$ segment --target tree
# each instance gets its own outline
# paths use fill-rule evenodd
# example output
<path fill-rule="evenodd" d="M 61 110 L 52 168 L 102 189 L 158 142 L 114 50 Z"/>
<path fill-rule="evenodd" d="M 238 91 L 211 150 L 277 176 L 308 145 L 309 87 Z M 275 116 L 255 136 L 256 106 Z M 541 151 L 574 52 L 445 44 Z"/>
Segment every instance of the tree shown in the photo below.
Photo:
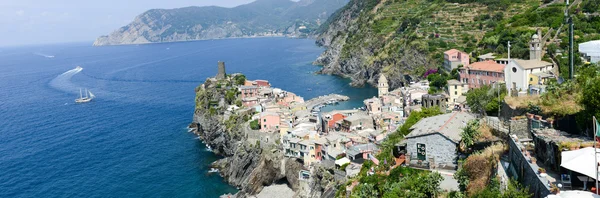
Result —
<path fill-rule="evenodd" d="M 241 74 L 239 74 L 235 76 L 234 79 L 236 85 L 244 85 L 246 80 L 246 79 L 245 75 Z"/>
<path fill-rule="evenodd" d="M 230 89 L 229 91 L 228 89 L 225 95 L 225 100 L 227 104 L 233 104 L 235 102 L 237 94 L 237 90 L 233 89 Z"/>
<path fill-rule="evenodd" d="M 507 92 L 506 88 L 500 85 L 494 88 L 488 85 L 481 86 L 483 87 L 473 89 L 467 92 L 466 98 L 467 104 L 473 112 L 477 112 L 483 114 L 481 115 L 493 114 L 497 113 L 503 98 L 506 96 Z"/>
<path fill-rule="evenodd" d="M 477 120 L 473 120 L 468 122 L 466 127 L 463 130 L 460 135 L 461 135 L 461 141 L 463 149 L 464 150 L 466 150 L 474 144 L 476 140 L 480 135 L 479 126 L 479 121 Z"/>

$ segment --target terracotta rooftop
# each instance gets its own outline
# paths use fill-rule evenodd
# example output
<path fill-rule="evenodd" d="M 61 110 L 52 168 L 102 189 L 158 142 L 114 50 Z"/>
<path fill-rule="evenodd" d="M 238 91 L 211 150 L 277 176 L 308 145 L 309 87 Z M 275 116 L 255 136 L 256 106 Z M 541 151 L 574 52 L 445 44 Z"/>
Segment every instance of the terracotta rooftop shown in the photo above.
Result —
<path fill-rule="evenodd" d="M 499 64 L 494 61 L 490 60 L 486 61 L 476 62 L 469 65 L 468 68 L 471 70 L 485 71 L 498 72 L 503 72 L 504 70 L 505 65 Z"/>

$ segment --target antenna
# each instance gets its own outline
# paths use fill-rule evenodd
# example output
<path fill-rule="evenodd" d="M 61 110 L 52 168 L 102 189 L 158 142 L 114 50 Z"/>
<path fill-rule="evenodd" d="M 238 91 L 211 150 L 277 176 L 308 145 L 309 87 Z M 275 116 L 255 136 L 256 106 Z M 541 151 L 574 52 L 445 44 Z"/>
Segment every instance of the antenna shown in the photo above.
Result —
<path fill-rule="evenodd" d="M 510 62 L 510 55 L 511 55 L 510 51 L 511 45 L 509 40 L 508 42 L 508 46 L 507 44 L 508 50 L 508 62 Z"/>
<path fill-rule="evenodd" d="M 571 79 L 572 81 L 574 74 L 574 70 L 573 43 L 574 45 L 573 37 L 574 27 L 573 20 L 569 13 L 569 0 L 567 0 L 567 6 L 565 10 L 565 15 L 567 19 L 567 23 L 569 28 L 569 52 L 568 56 L 569 62 L 569 79 Z"/>

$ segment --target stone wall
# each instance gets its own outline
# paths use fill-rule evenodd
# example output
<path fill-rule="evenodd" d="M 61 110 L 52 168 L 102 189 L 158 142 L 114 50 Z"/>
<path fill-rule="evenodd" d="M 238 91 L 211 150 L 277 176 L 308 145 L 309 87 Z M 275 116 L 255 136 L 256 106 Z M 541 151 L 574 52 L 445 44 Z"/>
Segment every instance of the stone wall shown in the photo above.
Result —
<path fill-rule="evenodd" d="M 536 173 L 539 167 L 535 164 L 529 163 L 527 158 L 521 151 L 520 147 L 523 146 L 519 143 L 515 142 L 513 138 L 508 138 L 509 148 L 509 158 L 510 164 L 507 171 L 512 178 L 516 177 L 519 182 L 529 188 L 530 193 L 533 193 L 533 197 L 545 197 L 550 194 L 550 190 L 548 186 L 548 179 L 541 177 Z"/>
<path fill-rule="evenodd" d="M 513 117 L 517 116 L 521 116 L 525 114 L 526 113 L 526 109 L 524 108 L 513 108 L 511 107 L 507 104 L 503 102 L 502 105 L 499 117 L 502 120 L 509 120 Z"/>
<path fill-rule="evenodd" d="M 410 160 L 409 164 L 418 166 L 417 151 L 417 143 L 426 144 L 426 159 L 436 167 L 436 168 L 453 169 L 456 167 L 457 153 L 457 145 L 445 137 L 438 133 L 429 135 L 406 139 L 407 147 L 407 152 L 410 156 Z"/>
<path fill-rule="evenodd" d="M 532 138 L 531 135 L 529 128 L 529 123 L 527 119 L 523 119 L 519 120 L 512 120 L 510 121 L 509 132 L 511 134 L 517 135 L 520 138 Z"/>

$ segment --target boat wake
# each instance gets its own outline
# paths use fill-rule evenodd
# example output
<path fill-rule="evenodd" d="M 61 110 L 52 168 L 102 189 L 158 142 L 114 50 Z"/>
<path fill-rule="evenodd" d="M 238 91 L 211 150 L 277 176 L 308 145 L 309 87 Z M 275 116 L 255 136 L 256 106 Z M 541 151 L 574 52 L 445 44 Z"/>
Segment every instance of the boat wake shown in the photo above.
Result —
<path fill-rule="evenodd" d="M 53 58 L 56 56 L 52 55 L 49 55 L 41 53 L 33 53 L 36 55 L 41 56 L 47 58 Z"/>
<path fill-rule="evenodd" d="M 50 86 L 59 90 L 71 93 L 78 92 L 76 91 L 80 89 L 76 86 L 71 82 L 71 78 L 75 75 L 79 73 L 84 69 L 80 67 L 77 67 L 77 68 L 70 70 L 59 75 L 50 81 Z"/>
<path fill-rule="evenodd" d="M 218 173 L 219 171 L 219 170 L 215 168 L 212 168 L 207 172 L 212 173 Z"/>

